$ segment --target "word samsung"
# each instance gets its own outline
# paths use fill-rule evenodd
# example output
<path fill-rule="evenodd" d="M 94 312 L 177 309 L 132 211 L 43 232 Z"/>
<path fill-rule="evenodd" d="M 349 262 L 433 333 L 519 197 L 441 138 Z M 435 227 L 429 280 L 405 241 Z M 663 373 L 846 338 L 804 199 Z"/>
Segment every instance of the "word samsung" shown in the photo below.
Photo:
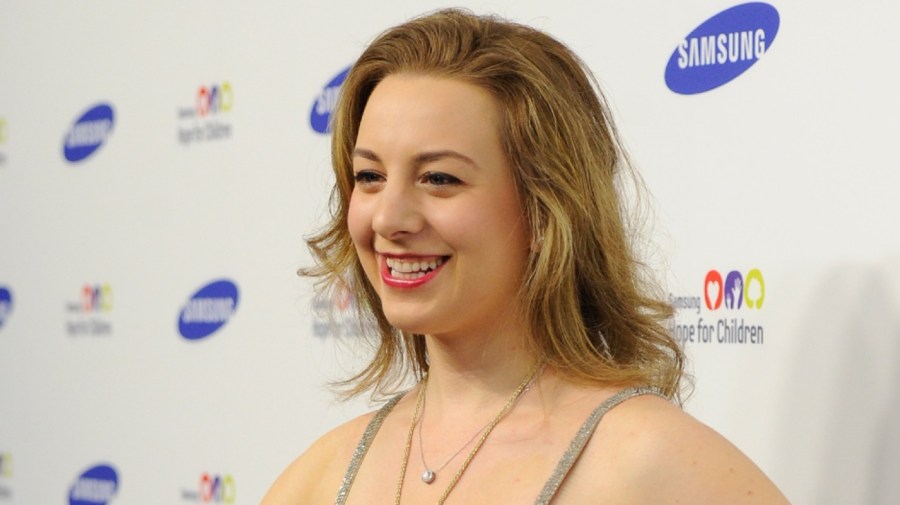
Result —
<path fill-rule="evenodd" d="M 674 92 L 681 94 L 697 94 L 722 86 L 741 75 L 766 54 L 777 34 L 780 22 L 778 11 L 770 5 L 758 1 L 731 7 L 708 19 L 691 32 L 677 45 L 668 62 L 665 73 L 666 85 Z"/>
<path fill-rule="evenodd" d="M 12 311 L 13 303 L 13 297 L 12 293 L 8 287 L 0 285 L 0 330 Z"/>
<path fill-rule="evenodd" d="M 119 478 L 115 469 L 109 465 L 101 464 L 88 469 L 77 478 L 70 489 L 69 496 L 69 505 L 107 505 L 117 494 Z"/>
<path fill-rule="evenodd" d="M 350 66 L 340 72 L 327 83 L 319 94 L 315 99 L 310 114 L 310 127 L 316 132 L 322 134 L 328 134 L 331 130 L 331 115 L 336 105 L 338 96 L 342 85 L 349 72 Z"/>
<path fill-rule="evenodd" d="M 68 162 L 75 163 L 86 159 L 100 148 L 106 141 L 113 129 L 114 121 L 114 112 L 112 106 L 108 104 L 102 103 L 91 108 L 80 116 L 65 135 L 63 146 L 63 155 Z"/>
<path fill-rule="evenodd" d="M 183 307 L 179 315 L 178 324 L 179 333 L 185 340 L 199 340 L 211 335 L 225 325 L 231 318 L 238 305 L 238 286 L 233 282 L 225 278 L 208 283 L 193 294 Z"/>
<path fill-rule="evenodd" d="M 745 31 L 691 38 L 682 42 L 677 49 L 678 57 L 677 61 L 679 68 L 684 69 L 690 67 L 731 63 L 741 61 L 758 59 L 762 57 L 766 48 L 766 34 L 761 28 L 754 31 Z"/>

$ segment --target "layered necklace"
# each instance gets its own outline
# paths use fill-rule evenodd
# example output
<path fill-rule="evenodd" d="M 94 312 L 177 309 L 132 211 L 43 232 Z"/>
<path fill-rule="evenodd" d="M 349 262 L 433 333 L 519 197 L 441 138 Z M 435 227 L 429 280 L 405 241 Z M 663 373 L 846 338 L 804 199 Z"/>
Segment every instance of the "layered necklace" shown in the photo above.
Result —
<path fill-rule="evenodd" d="M 470 444 L 477 438 L 477 441 L 437 502 L 438 505 L 442 505 L 486 440 L 498 423 L 509 413 L 519 400 L 532 386 L 541 369 L 539 362 L 529 372 L 497 415 L 487 424 L 479 430 L 457 451 L 442 465 L 435 469 L 430 469 L 425 460 L 422 445 L 422 430 L 421 421 L 424 416 L 425 394 L 427 383 L 427 376 L 421 381 L 412 420 L 408 432 L 394 501 L 395 505 L 399 505 L 413 436 L 417 425 L 419 426 L 419 442 L 421 459 L 425 469 L 421 478 L 427 485 L 434 482 L 438 472 L 442 470 Z"/>

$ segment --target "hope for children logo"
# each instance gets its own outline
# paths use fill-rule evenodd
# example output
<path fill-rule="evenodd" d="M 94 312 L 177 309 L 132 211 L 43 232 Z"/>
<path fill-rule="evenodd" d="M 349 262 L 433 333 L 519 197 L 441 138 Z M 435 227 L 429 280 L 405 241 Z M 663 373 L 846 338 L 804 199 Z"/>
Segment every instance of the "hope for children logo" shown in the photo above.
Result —
<path fill-rule="evenodd" d="M 200 476 L 197 487 L 184 488 L 181 493 L 183 501 L 207 504 L 216 504 L 233 505 L 236 498 L 236 490 L 235 479 L 229 474 L 211 474 L 207 472 L 203 472 Z"/>
<path fill-rule="evenodd" d="M 673 335 L 682 345 L 693 344 L 764 344 L 765 327 L 755 321 L 757 312 L 762 309 L 765 301 L 766 285 L 762 272 L 755 267 L 743 273 L 738 270 L 730 270 L 723 276 L 719 270 L 712 269 L 707 272 L 703 280 L 701 293 L 678 295 L 669 293 L 669 302 L 675 310 L 675 317 L 671 320 L 669 329 Z"/>
<path fill-rule="evenodd" d="M 178 118 L 180 123 L 177 133 L 178 141 L 183 145 L 188 145 L 211 141 L 229 139 L 232 135 L 232 125 L 227 119 L 234 105 L 234 97 L 233 86 L 227 81 L 216 84 L 199 86 L 194 94 L 194 103 L 188 107 L 183 107 L 178 110 Z"/>
<path fill-rule="evenodd" d="M 109 283 L 91 284 L 82 285 L 77 300 L 70 302 L 66 306 L 67 317 L 66 324 L 67 333 L 71 336 L 108 336 L 112 334 L 112 327 L 111 314 L 113 307 L 113 291 Z"/>
<path fill-rule="evenodd" d="M 0 167 L 4 166 L 7 160 L 5 153 L 1 150 L 5 147 L 7 140 L 7 122 L 4 117 L 0 117 Z"/>
<path fill-rule="evenodd" d="M 314 313 L 312 333 L 315 337 L 345 337 L 360 336 L 362 329 L 357 314 L 357 303 L 350 290 L 345 286 L 340 286 L 331 294 L 324 293 L 316 295 L 312 303 L 313 315 Z"/>
<path fill-rule="evenodd" d="M 13 462 L 12 455 L 7 452 L 0 452 L 0 500 L 4 501 L 7 500 L 12 499 L 13 495 L 12 489 L 4 485 L 4 481 L 12 477 L 13 473 Z"/>

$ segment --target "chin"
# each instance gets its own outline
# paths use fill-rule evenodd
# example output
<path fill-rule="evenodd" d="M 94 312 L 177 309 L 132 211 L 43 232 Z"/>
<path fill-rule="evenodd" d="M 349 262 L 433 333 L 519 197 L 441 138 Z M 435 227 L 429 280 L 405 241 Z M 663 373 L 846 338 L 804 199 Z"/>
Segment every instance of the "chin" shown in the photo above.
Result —
<path fill-rule="evenodd" d="M 424 334 L 428 333 L 424 323 L 420 318 L 400 317 L 385 313 L 385 315 L 389 323 L 395 328 L 405 333 L 420 334 Z"/>
<path fill-rule="evenodd" d="M 435 317 L 434 313 L 415 306 L 413 307 L 405 307 L 401 310 L 382 307 L 387 321 L 395 328 L 406 333 L 421 334 L 432 334 L 435 330 Z"/>

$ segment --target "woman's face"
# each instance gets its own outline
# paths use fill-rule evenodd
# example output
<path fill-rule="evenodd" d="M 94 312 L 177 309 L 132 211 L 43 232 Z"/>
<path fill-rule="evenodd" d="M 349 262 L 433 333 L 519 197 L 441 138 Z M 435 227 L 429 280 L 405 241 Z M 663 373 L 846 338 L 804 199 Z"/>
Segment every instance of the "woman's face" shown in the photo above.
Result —
<path fill-rule="evenodd" d="M 530 240 L 510 167 L 500 143 L 500 123 L 497 103 L 484 89 L 453 79 L 399 74 L 386 77 L 373 91 L 362 117 L 353 158 L 355 185 L 351 196 L 348 220 L 350 234 L 368 278 L 380 297 L 385 315 L 392 324 L 404 331 L 441 336 L 487 330 L 497 325 L 516 321 L 520 314 L 516 300 L 529 253 Z"/>

